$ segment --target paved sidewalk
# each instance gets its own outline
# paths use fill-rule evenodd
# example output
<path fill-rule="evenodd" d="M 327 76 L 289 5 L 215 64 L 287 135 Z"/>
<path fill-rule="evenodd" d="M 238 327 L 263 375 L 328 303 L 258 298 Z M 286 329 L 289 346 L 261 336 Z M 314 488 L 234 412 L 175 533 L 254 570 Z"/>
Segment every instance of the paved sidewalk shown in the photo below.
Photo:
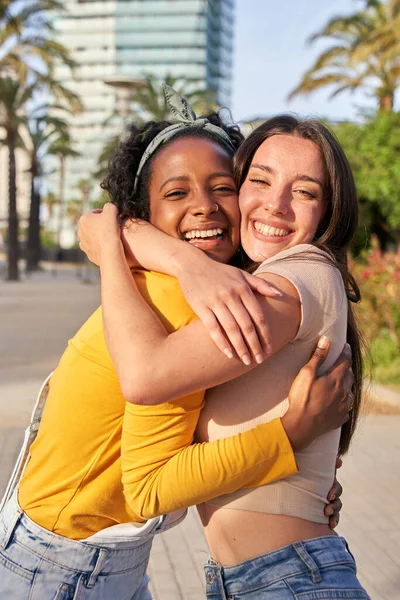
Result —
<path fill-rule="evenodd" d="M 53 281 L 48 274 L 42 274 L 19 284 L 0 282 L 0 494 L 4 487 L 19 450 L 23 429 L 42 379 L 55 367 L 68 339 L 98 304 L 99 288 L 97 284 L 85 285 L 76 279 L 73 272 L 64 272 Z M 344 488 L 343 499 L 344 507 L 338 532 L 347 538 L 358 563 L 360 579 L 374 600 L 400 600 L 400 519 L 399 502 L 400 492 L 399 469 L 400 443 L 400 415 L 372 414 L 362 420 L 352 448 L 339 473 L 339 478 Z M 207 548 L 197 515 L 192 508 L 183 524 L 155 538 L 149 569 L 152 580 L 152 589 L 155 600 L 204 600 L 204 588 L 202 566 L 207 557 Z"/>

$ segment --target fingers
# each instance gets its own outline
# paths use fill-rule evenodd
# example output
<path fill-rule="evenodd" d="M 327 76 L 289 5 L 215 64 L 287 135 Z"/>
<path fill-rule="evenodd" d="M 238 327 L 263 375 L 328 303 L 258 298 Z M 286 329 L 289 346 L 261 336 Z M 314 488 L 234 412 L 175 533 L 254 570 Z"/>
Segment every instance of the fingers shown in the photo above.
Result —
<path fill-rule="evenodd" d="M 329 526 L 332 530 L 336 528 L 338 526 L 340 517 L 340 514 L 336 515 L 338 516 L 331 516 L 329 519 Z"/>
<path fill-rule="evenodd" d="M 343 490 L 341 485 L 335 477 L 335 479 L 333 485 L 328 494 L 327 498 L 329 502 L 331 502 L 338 498 L 342 495 Z"/>
<path fill-rule="evenodd" d="M 352 356 L 351 349 L 350 345 L 346 343 L 343 348 L 341 353 L 335 362 L 332 366 L 328 371 L 327 374 L 329 374 L 335 371 L 339 370 L 339 373 L 342 369 L 343 373 L 351 368 L 352 360 Z"/>
<path fill-rule="evenodd" d="M 319 368 L 323 363 L 326 359 L 329 351 L 330 345 L 329 339 L 325 335 L 319 339 L 319 340 L 309 360 L 302 370 L 305 369 L 314 373 L 315 377 Z"/>
<path fill-rule="evenodd" d="M 253 348 L 259 353 L 262 351 L 254 326 L 247 312 L 241 303 L 228 307 L 223 304 L 214 312 L 223 331 L 240 360 L 247 366 L 251 364 L 251 357 L 246 340 L 252 343 Z M 239 327 L 237 318 L 241 322 Z"/>
<path fill-rule="evenodd" d="M 246 342 L 254 357 L 258 365 L 265 359 L 264 352 L 267 356 L 272 352 L 271 336 L 269 326 L 262 309 L 257 299 L 249 289 L 249 294 L 242 295 L 241 300 L 242 300 L 244 313 L 240 310 L 234 315 L 245 337 Z M 245 318 L 246 314 L 251 323 Z M 249 329 L 245 330 L 245 323 Z"/>
<path fill-rule="evenodd" d="M 339 457 L 336 458 L 335 469 L 337 470 L 342 467 L 343 462 L 341 458 Z"/>
<path fill-rule="evenodd" d="M 282 293 L 272 284 L 269 283 L 265 280 L 261 278 L 244 272 L 243 274 L 248 284 L 252 290 L 256 291 L 262 295 L 268 297 L 281 297 Z"/>
<path fill-rule="evenodd" d="M 324 508 L 324 514 L 329 517 L 329 525 L 331 529 L 335 528 L 339 522 L 340 514 L 339 514 L 342 507 L 342 503 L 339 498 L 332 502 Z"/>
<path fill-rule="evenodd" d="M 345 374 L 343 380 L 343 387 L 344 391 L 350 395 L 352 395 L 351 392 L 354 382 L 354 374 L 351 368 L 349 368 L 347 372 Z"/>
<path fill-rule="evenodd" d="M 229 358 L 233 358 L 233 353 L 232 348 L 226 337 L 223 332 L 223 330 L 218 321 L 213 311 L 208 309 L 204 309 L 204 311 L 199 311 L 198 316 L 205 326 L 211 338 L 219 349 Z"/>

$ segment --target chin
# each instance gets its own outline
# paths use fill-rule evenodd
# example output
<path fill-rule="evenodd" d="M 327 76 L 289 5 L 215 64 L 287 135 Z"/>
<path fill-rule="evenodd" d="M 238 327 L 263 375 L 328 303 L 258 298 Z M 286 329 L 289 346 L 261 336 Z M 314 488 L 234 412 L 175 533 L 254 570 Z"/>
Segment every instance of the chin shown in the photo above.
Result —
<path fill-rule="evenodd" d="M 213 251 L 205 251 L 206 254 L 212 259 L 216 261 L 224 264 L 228 264 L 233 257 L 235 253 L 232 252 L 228 253 L 229 252 L 224 253 L 220 253 Z"/>

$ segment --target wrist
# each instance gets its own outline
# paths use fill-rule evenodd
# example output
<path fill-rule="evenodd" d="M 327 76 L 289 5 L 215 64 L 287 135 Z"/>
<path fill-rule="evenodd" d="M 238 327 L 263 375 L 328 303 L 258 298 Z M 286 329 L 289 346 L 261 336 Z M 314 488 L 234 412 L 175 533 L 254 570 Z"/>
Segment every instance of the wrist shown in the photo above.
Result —
<path fill-rule="evenodd" d="M 292 447 L 294 452 L 300 451 L 308 446 L 311 442 L 307 433 L 307 427 L 305 427 L 304 421 L 298 419 L 293 413 L 295 412 L 290 410 L 281 417 L 281 422 L 285 430 L 287 436 Z"/>
<path fill-rule="evenodd" d="M 121 239 L 117 236 L 107 236 L 104 240 L 100 245 L 99 250 L 99 261 L 100 267 L 108 258 L 117 256 L 119 257 L 123 256 L 125 260 L 125 255 L 123 245 Z"/>
<path fill-rule="evenodd" d="M 172 275 L 179 279 L 183 275 L 189 273 L 187 272 L 193 273 L 199 265 L 208 260 L 207 255 L 197 248 L 188 243 L 183 249 L 181 245 L 176 247 L 170 254 L 169 260 L 171 275 Z"/>

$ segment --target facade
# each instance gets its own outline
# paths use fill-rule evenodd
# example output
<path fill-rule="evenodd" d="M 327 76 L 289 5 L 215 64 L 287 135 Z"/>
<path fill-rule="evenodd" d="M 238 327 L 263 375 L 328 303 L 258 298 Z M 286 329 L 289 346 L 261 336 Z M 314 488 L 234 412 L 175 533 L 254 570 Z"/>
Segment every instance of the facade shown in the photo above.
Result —
<path fill-rule="evenodd" d="M 82 179 L 90 179 L 97 166 L 97 159 L 107 139 L 121 128 L 121 119 L 109 117 L 115 112 L 117 89 L 103 82 L 109 78 L 130 77 L 139 80 L 146 74 L 152 74 L 161 80 L 168 74 L 199 80 L 195 87 L 209 87 L 216 90 L 218 103 L 223 106 L 230 106 L 234 15 L 234 0 L 64 0 L 65 11 L 54 19 L 58 40 L 70 50 L 72 57 L 79 65 L 73 77 L 65 67 L 60 66 L 55 76 L 79 95 L 84 103 L 84 112 L 74 117 L 71 123 L 71 134 L 74 147 L 81 155 L 78 159 L 66 159 L 65 201 L 79 197 L 76 184 Z M 92 178 L 91 201 L 99 197 L 100 189 L 96 180 Z M 55 177 L 49 179 L 49 188 L 57 193 L 57 183 Z"/>

